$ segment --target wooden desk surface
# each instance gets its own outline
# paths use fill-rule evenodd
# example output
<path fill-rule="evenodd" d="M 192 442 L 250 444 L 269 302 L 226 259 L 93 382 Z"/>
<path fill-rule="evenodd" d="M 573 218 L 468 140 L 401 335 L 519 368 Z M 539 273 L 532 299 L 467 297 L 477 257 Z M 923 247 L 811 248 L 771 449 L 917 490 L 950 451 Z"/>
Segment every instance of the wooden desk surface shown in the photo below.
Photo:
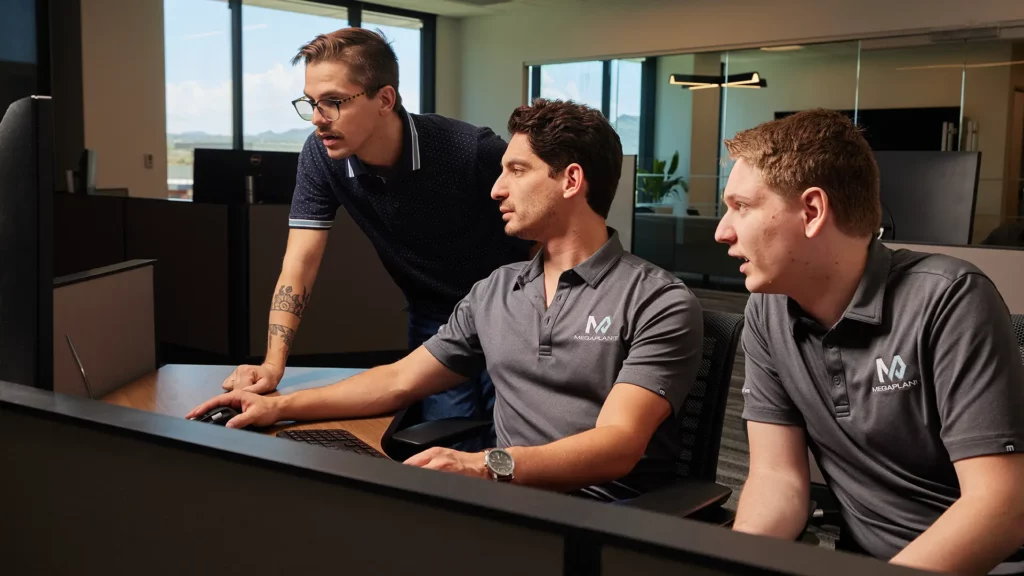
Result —
<path fill-rule="evenodd" d="M 124 386 L 102 398 L 106 402 L 113 404 L 182 418 L 197 405 L 222 392 L 221 383 L 234 370 L 234 366 L 182 365 L 166 365 L 158 370 Z M 380 441 L 392 418 L 388 416 L 375 418 L 312 422 L 281 425 L 259 430 L 264 433 L 273 434 L 286 429 L 344 429 L 383 453 Z M 359 373 L 361 369 L 327 368 L 296 368 L 288 367 L 274 395 L 327 385 Z"/>

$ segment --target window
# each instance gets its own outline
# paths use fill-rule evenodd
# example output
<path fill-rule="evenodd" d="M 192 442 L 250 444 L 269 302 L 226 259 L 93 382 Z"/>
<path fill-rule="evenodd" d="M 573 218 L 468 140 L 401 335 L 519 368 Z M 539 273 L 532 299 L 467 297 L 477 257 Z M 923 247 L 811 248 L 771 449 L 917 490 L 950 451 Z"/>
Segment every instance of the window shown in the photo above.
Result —
<path fill-rule="evenodd" d="M 640 114 L 642 63 L 642 59 L 634 60 L 615 60 L 611 62 L 611 71 L 609 109 L 607 116 L 620 137 L 624 155 L 638 155 L 640 138 Z"/>
<path fill-rule="evenodd" d="M 527 67 L 529 100 L 539 96 L 546 99 L 569 100 L 601 110 L 620 137 L 624 155 L 638 155 L 640 139 L 640 106 L 642 87 L 641 81 L 643 64 L 641 59 L 595 61 L 545 65 Z"/>
<path fill-rule="evenodd" d="M 414 113 L 433 112 L 433 88 L 435 17 L 430 14 L 384 7 L 327 0 L 164 0 L 164 20 L 168 175 L 168 197 L 191 199 L 193 184 L 193 154 L 196 147 L 298 152 L 314 127 L 296 114 L 291 102 L 304 93 L 304 66 L 290 64 L 299 48 L 320 34 L 349 26 L 361 26 L 382 32 L 392 45 L 399 61 L 399 89 L 406 109 Z M 241 45 L 240 53 L 235 54 L 232 47 Z M 351 11 L 341 4 L 352 4 Z"/>
<path fill-rule="evenodd" d="M 391 43 L 396 54 L 399 66 L 399 91 L 405 109 L 412 113 L 421 113 L 421 37 L 422 19 L 393 15 L 376 12 L 363 11 L 363 27 L 373 30 L 379 30 Z"/>
<path fill-rule="evenodd" d="M 302 120 L 296 113 L 290 102 L 304 94 L 304 66 L 300 63 L 293 66 L 291 60 L 302 46 L 320 34 L 348 27 L 347 10 L 340 7 L 315 5 L 313 9 L 304 4 L 293 4 L 297 8 L 307 8 L 316 14 L 260 6 L 266 1 L 246 0 L 242 14 L 243 119 L 243 148 L 250 150 L 299 152 L 314 127 L 310 122 Z"/>
<path fill-rule="evenodd" d="M 603 62 L 598 61 L 545 65 L 541 67 L 540 97 L 547 99 L 570 100 L 602 110 Z"/>
<path fill-rule="evenodd" d="M 193 151 L 195 147 L 228 148 L 232 147 L 232 106 L 230 13 L 227 3 L 214 0 L 165 0 L 164 7 L 168 181 L 169 197 L 191 198 Z"/>

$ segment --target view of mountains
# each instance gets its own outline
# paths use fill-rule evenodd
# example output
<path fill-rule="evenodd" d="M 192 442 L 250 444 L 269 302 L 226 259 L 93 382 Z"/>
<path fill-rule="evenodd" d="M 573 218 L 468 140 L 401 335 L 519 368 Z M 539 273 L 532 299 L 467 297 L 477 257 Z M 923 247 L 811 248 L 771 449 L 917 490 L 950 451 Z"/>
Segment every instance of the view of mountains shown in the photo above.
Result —
<path fill-rule="evenodd" d="M 248 133 L 244 137 L 245 148 L 273 151 L 299 151 L 312 129 L 311 127 L 290 130 L 285 132 L 274 132 L 268 131 L 253 135 Z M 231 135 L 218 135 L 197 131 L 191 131 L 177 134 L 168 134 L 168 149 L 190 150 L 194 148 L 231 148 L 232 139 Z M 631 115 L 620 115 L 615 123 L 616 129 L 623 144 L 623 154 L 635 154 L 639 139 L 639 117 Z"/>

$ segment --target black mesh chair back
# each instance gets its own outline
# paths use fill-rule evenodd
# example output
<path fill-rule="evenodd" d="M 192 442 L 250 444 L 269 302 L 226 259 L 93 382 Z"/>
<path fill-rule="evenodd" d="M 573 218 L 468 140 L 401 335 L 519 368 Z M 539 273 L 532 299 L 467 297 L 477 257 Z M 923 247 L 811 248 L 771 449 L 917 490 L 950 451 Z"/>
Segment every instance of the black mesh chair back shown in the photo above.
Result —
<path fill-rule="evenodd" d="M 704 331 L 702 360 L 696 380 L 677 417 L 682 448 L 676 462 L 676 472 L 679 476 L 715 482 L 727 400 L 735 357 L 743 323 L 743 314 L 704 311 L 703 316 Z"/>
<path fill-rule="evenodd" d="M 1024 314 L 1015 314 L 1011 316 L 1013 328 L 1016 336 L 1017 343 L 1021 357 L 1022 364 L 1024 361 Z"/>

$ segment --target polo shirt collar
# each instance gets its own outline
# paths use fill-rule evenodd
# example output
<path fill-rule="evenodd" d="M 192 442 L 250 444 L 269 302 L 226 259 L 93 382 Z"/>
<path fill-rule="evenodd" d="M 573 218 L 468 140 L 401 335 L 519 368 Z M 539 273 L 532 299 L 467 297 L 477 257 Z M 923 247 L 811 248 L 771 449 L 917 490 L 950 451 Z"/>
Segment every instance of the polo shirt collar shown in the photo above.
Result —
<path fill-rule="evenodd" d="M 403 141 L 402 152 L 397 167 L 402 170 L 409 171 L 419 170 L 421 166 L 419 138 L 413 115 L 408 113 L 402 105 L 396 111 L 403 123 Z M 345 158 L 345 169 L 347 177 L 354 178 L 369 173 L 368 167 L 355 155 Z"/>
<path fill-rule="evenodd" d="M 574 271 L 592 288 L 596 288 L 601 280 L 622 256 L 623 250 L 616 230 L 610 227 L 606 227 L 609 237 L 605 244 L 588 259 L 574 267 Z"/>
<path fill-rule="evenodd" d="M 882 244 L 880 240 L 873 238 L 869 247 L 869 251 L 865 269 L 854 296 L 843 317 L 875 325 L 881 324 L 883 317 L 883 307 L 887 281 L 891 267 L 891 250 Z"/>
<path fill-rule="evenodd" d="M 587 259 L 573 268 L 574 272 L 592 288 L 596 287 L 623 255 L 623 250 L 617 231 L 610 227 L 606 227 L 609 237 L 605 244 Z M 520 289 L 542 275 L 544 271 L 543 254 L 543 249 L 537 252 L 533 259 L 524 266 L 516 277 L 513 290 Z"/>
<path fill-rule="evenodd" d="M 842 318 L 879 326 L 883 320 L 883 311 L 886 286 L 891 266 L 891 250 L 874 237 L 868 247 L 868 255 L 864 271 L 854 295 Z M 814 323 L 792 298 L 787 298 L 787 308 L 790 319 L 791 328 L 795 328 L 802 319 Z"/>

